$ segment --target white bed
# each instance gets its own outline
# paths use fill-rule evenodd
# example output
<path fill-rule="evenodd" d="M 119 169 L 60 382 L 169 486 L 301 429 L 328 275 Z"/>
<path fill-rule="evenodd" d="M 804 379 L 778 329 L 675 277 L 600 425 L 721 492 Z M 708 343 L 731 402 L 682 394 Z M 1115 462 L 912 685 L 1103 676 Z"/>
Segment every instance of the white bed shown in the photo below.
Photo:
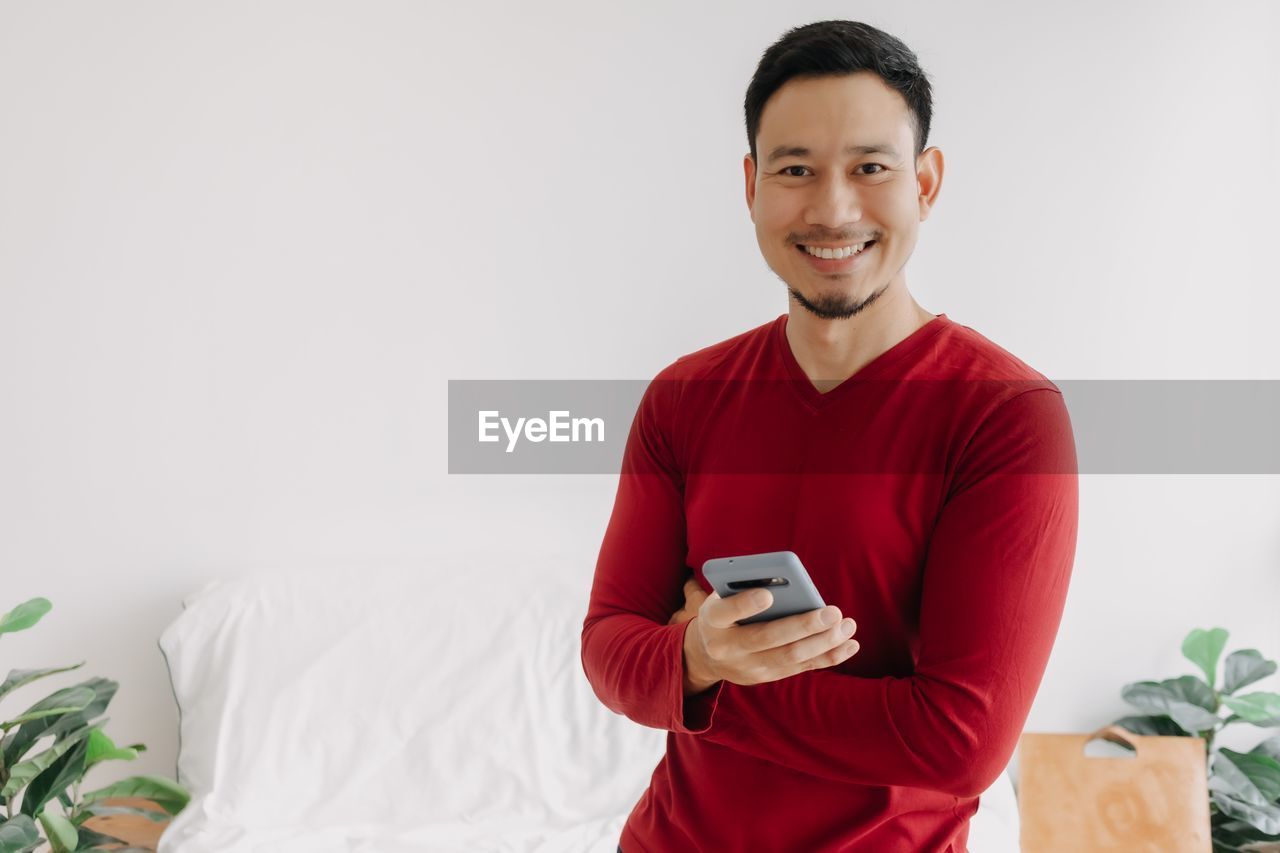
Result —
<path fill-rule="evenodd" d="M 264 570 L 256 575 L 217 581 L 184 598 L 182 612 L 159 637 L 181 717 L 177 778 L 192 794 L 191 803 L 164 831 L 157 853 L 455 853 L 459 851 L 614 852 L 624 822 L 664 750 L 666 732 L 641 726 L 601 706 L 582 672 L 578 645 L 596 555 L 567 552 L 530 558 L 495 552 L 447 557 L 441 564 Z M 1015 795 L 1007 772 L 985 795 L 970 830 L 971 853 L 1018 853 Z"/>

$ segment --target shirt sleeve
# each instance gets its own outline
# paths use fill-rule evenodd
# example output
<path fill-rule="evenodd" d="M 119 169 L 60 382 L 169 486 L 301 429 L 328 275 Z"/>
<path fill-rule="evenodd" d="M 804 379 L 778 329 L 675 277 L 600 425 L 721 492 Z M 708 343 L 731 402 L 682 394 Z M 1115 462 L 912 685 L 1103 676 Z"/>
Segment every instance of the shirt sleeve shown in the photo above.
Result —
<path fill-rule="evenodd" d="M 684 605 L 684 582 L 692 574 L 685 564 L 687 549 L 683 500 L 684 482 L 672 449 L 671 432 L 679 390 L 674 374 L 678 361 L 660 371 L 643 395 L 626 441 L 614 505 L 599 554 L 581 637 L 581 661 L 592 689 L 604 705 L 642 725 L 685 734 L 706 732 L 721 690 L 718 686 L 685 700 L 683 638 L 691 622 L 667 625 L 669 618 Z"/>
<path fill-rule="evenodd" d="M 907 677 L 858 677 L 825 668 L 750 687 L 723 683 L 714 727 L 703 738 L 821 777 L 863 784 L 922 787 L 969 798 L 980 795 L 1000 776 L 1011 758 L 1043 676 L 1064 609 L 1077 537 L 1078 491 L 1074 438 L 1062 395 L 1055 387 L 1026 390 L 1000 404 L 982 423 L 965 449 L 928 545 L 923 581 L 915 673 Z"/>

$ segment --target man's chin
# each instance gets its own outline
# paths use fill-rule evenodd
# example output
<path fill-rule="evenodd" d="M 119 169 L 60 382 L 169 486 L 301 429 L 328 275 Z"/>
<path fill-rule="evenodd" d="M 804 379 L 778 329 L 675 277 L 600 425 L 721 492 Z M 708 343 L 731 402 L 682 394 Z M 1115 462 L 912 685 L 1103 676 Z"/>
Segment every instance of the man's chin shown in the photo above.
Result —
<path fill-rule="evenodd" d="M 847 319 L 857 315 L 875 302 L 882 291 L 877 292 L 865 298 L 859 298 L 840 293 L 829 293 L 818 295 L 812 298 L 807 297 L 794 287 L 788 287 L 792 299 L 806 311 L 819 319 L 830 320 Z"/>

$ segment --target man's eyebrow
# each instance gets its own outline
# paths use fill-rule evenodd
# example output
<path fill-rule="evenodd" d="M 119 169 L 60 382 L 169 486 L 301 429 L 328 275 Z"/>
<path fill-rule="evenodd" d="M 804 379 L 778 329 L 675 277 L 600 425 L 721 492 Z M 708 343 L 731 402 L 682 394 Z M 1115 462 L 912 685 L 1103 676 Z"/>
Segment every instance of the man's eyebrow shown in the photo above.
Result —
<path fill-rule="evenodd" d="M 807 157 L 812 155 L 811 149 L 801 146 L 782 145 L 773 149 L 769 154 L 766 160 L 766 166 L 777 160 L 786 157 Z M 886 143 L 866 145 L 849 145 L 844 150 L 844 154 L 873 154 L 882 153 L 897 158 L 899 154 L 894 146 Z"/>

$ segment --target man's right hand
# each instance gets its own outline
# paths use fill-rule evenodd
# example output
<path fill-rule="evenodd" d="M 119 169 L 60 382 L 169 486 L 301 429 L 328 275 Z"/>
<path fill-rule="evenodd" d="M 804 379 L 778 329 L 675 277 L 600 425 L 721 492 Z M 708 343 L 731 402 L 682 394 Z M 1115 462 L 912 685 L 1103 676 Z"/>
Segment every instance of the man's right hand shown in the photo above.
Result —
<path fill-rule="evenodd" d="M 722 679 L 743 686 L 779 680 L 805 671 L 833 666 L 847 660 L 858 651 L 859 643 L 851 638 L 857 626 L 853 619 L 841 619 L 841 611 L 835 605 L 766 622 L 737 625 L 736 621 L 764 611 L 772 604 L 772 595 L 767 589 L 757 589 L 723 599 L 715 592 L 708 596 L 688 627 L 685 640 L 686 695 L 707 689 Z"/>

